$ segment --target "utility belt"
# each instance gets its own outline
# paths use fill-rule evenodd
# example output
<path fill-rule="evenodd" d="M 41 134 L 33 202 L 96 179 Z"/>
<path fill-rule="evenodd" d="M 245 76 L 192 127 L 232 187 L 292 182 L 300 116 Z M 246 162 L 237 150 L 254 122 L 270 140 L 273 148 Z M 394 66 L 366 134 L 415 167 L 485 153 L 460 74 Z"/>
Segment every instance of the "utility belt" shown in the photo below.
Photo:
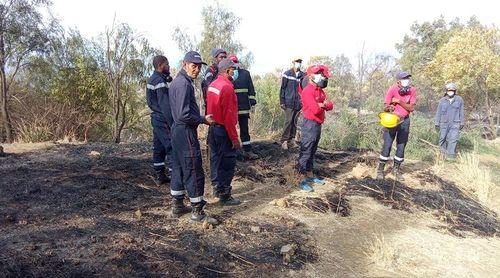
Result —
<path fill-rule="evenodd" d="M 198 126 L 196 125 L 191 125 L 184 123 L 175 123 L 172 125 L 172 129 L 177 128 L 185 128 L 197 130 Z"/>

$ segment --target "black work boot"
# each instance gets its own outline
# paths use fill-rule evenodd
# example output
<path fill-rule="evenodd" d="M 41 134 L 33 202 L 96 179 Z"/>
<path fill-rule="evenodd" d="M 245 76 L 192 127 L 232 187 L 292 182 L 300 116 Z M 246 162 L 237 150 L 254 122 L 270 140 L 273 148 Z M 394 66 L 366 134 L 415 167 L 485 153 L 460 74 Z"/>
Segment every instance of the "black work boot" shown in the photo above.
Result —
<path fill-rule="evenodd" d="M 220 204 L 224 206 L 233 206 L 240 205 L 241 203 L 241 202 L 238 198 L 234 198 L 230 195 L 224 195 L 226 196 L 221 196 L 219 200 Z"/>
<path fill-rule="evenodd" d="M 400 166 L 402 165 L 399 163 L 394 163 L 393 170 L 392 168 L 392 173 L 397 181 L 404 181 L 404 178 L 402 174 L 401 173 Z"/>
<path fill-rule="evenodd" d="M 155 184 L 159 186 L 162 185 L 166 184 L 170 182 L 170 178 L 167 174 L 165 169 L 163 168 L 161 169 L 155 169 L 155 175 L 154 180 Z"/>
<path fill-rule="evenodd" d="M 216 225 L 219 223 L 216 218 L 211 217 L 205 213 L 204 208 L 206 204 L 206 201 L 200 201 L 202 202 L 192 204 L 192 209 L 191 220 L 195 222 L 208 222 L 209 224 Z"/>
<path fill-rule="evenodd" d="M 183 201 L 184 201 L 183 199 L 179 199 L 173 198 L 172 201 L 172 217 L 177 218 L 187 213 L 191 212 L 191 209 L 185 206 Z"/>
<path fill-rule="evenodd" d="M 379 162 L 376 175 L 376 179 L 379 180 L 384 180 L 384 171 L 385 163 Z"/>

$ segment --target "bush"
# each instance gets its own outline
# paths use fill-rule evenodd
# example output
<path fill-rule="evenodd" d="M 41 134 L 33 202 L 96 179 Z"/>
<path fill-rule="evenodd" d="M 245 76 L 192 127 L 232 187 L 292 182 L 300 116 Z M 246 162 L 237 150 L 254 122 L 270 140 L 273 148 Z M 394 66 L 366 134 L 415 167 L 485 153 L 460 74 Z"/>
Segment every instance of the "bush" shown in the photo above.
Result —
<path fill-rule="evenodd" d="M 378 125 L 378 117 L 373 113 L 362 115 L 358 118 L 356 112 L 348 109 L 343 109 L 338 112 L 327 114 L 327 118 L 323 126 L 322 135 L 320 146 L 324 148 L 333 149 L 346 149 L 350 148 L 371 149 L 380 149 L 381 129 Z"/>
<path fill-rule="evenodd" d="M 53 135 L 50 130 L 50 127 L 42 126 L 37 126 L 35 125 L 33 126 L 29 124 L 22 124 L 24 125 L 20 125 L 18 130 L 17 131 L 17 140 L 21 142 L 28 143 L 33 143 L 49 141 L 53 139 Z"/>
<path fill-rule="evenodd" d="M 271 74 L 266 74 L 263 78 L 257 79 L 254 82 L 257 105 L 255 106 L 256 112 L 252 114 L 251 127 L 254 132 L 255 133 L 260 136 L 272 137 L 278 133 L 282 128 L 284 124 L 284 113 L 280 106 L 279 94 L 280 90 L 280 79 L 278 76 Z"/>

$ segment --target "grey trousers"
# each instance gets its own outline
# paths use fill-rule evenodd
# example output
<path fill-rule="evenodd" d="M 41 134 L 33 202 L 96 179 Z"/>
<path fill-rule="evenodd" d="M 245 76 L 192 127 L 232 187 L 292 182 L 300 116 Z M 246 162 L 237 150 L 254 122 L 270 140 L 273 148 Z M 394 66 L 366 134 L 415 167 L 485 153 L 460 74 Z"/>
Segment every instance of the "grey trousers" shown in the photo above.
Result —
<path fill-rule="evenodd" d="M 289 108 L 285 108 L 285 123 L 284 130 L 282 135 L 281 142 L 290 141 L 295 138 L 297 130 L 297 123 L 300 112 L 300 111 Z"/>

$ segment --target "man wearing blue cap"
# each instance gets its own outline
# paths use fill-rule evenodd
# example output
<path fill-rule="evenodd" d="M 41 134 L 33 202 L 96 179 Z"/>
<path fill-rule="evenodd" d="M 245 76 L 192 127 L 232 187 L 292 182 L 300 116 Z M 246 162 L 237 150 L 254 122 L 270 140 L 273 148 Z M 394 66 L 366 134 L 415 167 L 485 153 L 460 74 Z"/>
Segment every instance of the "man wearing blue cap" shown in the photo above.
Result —
<path fill-rule="evenodd" d="M 411 85 L 410 74 L 406 72 L 399 72 L 396 76 L 397 82 L 394 86 L 390 87 L 387 92 L 384 101 L 385 106 L 384 111 L 388 112 L 392 112 L 399 117 L 400 122 L 395 128 L 384 128 L 383 139 L 384 141 L 382 150 L 379 159 L 379 164 L 377 170 L 377 174 L 376 178 L 382 180 L 384 179 L 384 169 L 385 165 L 389 159 L 390 153 L 394 140 L 396 140 L 396 152 L 394 158 L 394 164 L 392 173 L 399 182 L 405 180 L 400 171 L 400 167 L 404 160 L 404 154 L 406 145 L 409 137 L 410 127 L 410 113 L 414 111 L 416 100 L 416 89 Z"/>
<path fill-rule="evenodd" d="M 211 55 L 213 59 L 213 64 L 208 67 L 203 77 L 202 85 L 203 99 L 206 106 L 206 95 L 207 89 L 210 84 L 214 80 L 216 79 L 218 72 L 218 65 L 223 59 L 227 58 L 227 52 L 224 50 L 220 48 L 215 48 L 211 50 Z"/>
<path fill-rule="evenodd" d="M 173 120 L 172 132 L 173 165 L 171 187 L 172 203 L 172 216 L 177 217 L 188 211 L 183 202 L 185 191 L 187 191 L 192 207 L 191 221 L 206 221 L 213 224 L 217 224 L 217 220 L 205 214 L 204 209 L 206 202 L 203 198 L 204 194 L 205 176 L 202 165 L 202 159 L 197 131 L 197 127 L 201 124 L 205 124 L 210 125 L 214 123 L 212 115 L 202 116 L 196 102 L 195 93 L 193 82 L 199 75 L 202 64 L 206 64 L 202 61 L 200 54 L 194 51 L 190 51 L 184 56 L 183 67 L 171 84 L 169 95 L 170 106 Z"/>

